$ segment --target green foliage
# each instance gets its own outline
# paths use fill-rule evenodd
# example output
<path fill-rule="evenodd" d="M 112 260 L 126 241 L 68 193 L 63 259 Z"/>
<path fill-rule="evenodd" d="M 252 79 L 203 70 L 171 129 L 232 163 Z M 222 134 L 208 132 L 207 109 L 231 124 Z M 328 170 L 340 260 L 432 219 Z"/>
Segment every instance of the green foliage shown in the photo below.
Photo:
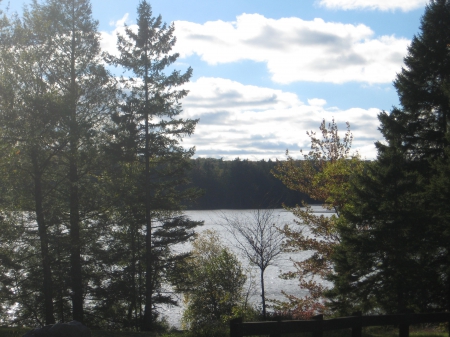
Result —
<path fill-rule="evenodd" d="M 450 3 L 445 0 L 434 0 L 429 3 L 421 20 L 420 33 L 414 37 L 408 49 L 408 53 L 404 60 L 405 66 L 394 82 L 403 109 L 394 109 L 389 116 L 382 114 L 382 128 L 387 131 L 385 136 L 388 141 L 392 135 L 396 135 L 401 138 L 401 147 L 412 156 L 418 159 L 436 158 L 442 155 L 444 148 L 449 145 L 446 138 L 448 130 L 450 109 L 449 93 L 450 67 L 450 53 L 448 48 L 450 31 L 449 19 L 450 15 Z"/>
<path fill-rule="evenodd" d="M 183 201 L 191 202 L 200 194 L 197 189 L 184 187 L 188 182 L 186 174 L 190 166 L 190 157 L 195 153 L 193 148 L 186 150 L 180 144 L 182 138 L 193 133 L 198 120 L 179 118 L 182 111 L 180 100 L 187 95 L 187 91 L 179 87 L 190 80 L 192 72 L 191 67 L 183 74 L 175 70 L 168 75 L 167 68 L 177 60 L 179 54 L 170 54 L 175 43 L 174 28 L 163 23 L 161 16 L 154 17 L 149 2 L 141 1 L 138 7 L 138 32 L 126 27 L 124 36 L 118 36 L 117 46 L 120 53 L 119 57 L 109 56 L 109 62 L 133 73 L 131 77 L 121 79 L 122 85 L 129 93 L 122 93 L 121 109 L 113 114 L 110 132 L 114 139 L 106 148 L 115 166 L 109 173 L 113 182 L 111 189 L 118 197 L 115 201 L 117 206 L 113 211 L 113 218 L 119 220 L 121 229 L 115 233 L 125 239 L 129 259 L 122 262 L 120 268 L 115 270 L 121 277 L 110 283 L 110 290 L 119 289 L 127 279 L 132 288 L 126 294 L 121 290 L 113 300 L 116 318 L 126 316 L 126 322 L 147 331 L 155 330 L 158 314 L 157 306 L 161 304 L 176 305 L 176 301 L 169 291 L 164 290 L 176 265 L 182 263 L 187 254 L 175 254 L 170 250 L 173 245 L 187 241 L 193 236 L 193 228 L 201 223 L 191 221 L 181 214 Z M 110 311 L 111 305 L 105 302 L 101 307 L 106 312 Z M 118 255 L 124 247 L 116 246 Z M 103 287 L 99 284 L 97 288 L 101 294 Z"/>
<path fill-rule="evenodd" d="M 428 222 L 420 201 L 416 196 L 420 190 L 416 174 L 407 171 L 406 163 L 398 152 L 389 151 L 368 166 L 355 183 L 349 202 L 351 206 L 342 212 L 346 221 L 340 224 L 339 230 L 341 241 L 334 254 L 335 273 L 329 277 L 334 283 L 334 288 L 328 295 L 337 295 L 332 301 L 332 307 L 343 315 L 359 310 L 366 312 L 377 310 L 390 313 L 411 310 L 421 311 L 429 309 L 433 304 L 429 300 L 430 289 L 427 285 L 437 276 L 431 262 L 434 249 L 433 243 L 429 242 Z"/>
<path fill-rule="evenodd" d="M 383 112 L 379 115 L 380 129 L 387 142 L 376 144 L 378 151 L 377 161 L 361 174 L 351 189 L 349 205 L 343 213 L 347 223 L 342 223 L 339 229 L 342 241 L 334 257 L 335 273 L 332 278 L 335 288 L 330 292 L 334 308 L 342 312 L 350 312 L 356 308 L 364 311 L 401 312 L 406 310 L 425 311 L 450 308 L 450 258 L 448 210 L 447 202 L 448 180 L 448 133 L 450 102 L 448 89 L 450 56 L 448 48 L 448 37 L 450 33 L 450 2 L 443 0 L 434 0 L 429 3 L 422 18 L 420 32 L 412 41 L 405 59 L 405 66 L 394 82 L 402 107 L 393 109 L 390 114 Z"/>
<path fill-rule="evenodd" d="M 46 24 L 37 8 L 33 5 L 32 12 L 25 11 L 23 21 L 17 19 L 12 22 L 9 42 L 3 45 L 1 75 L 3 92 L 0 101 L 0 119 L 2 126 L 2 142 L 13 145 L 17 154 L 7 164 L 7 178 L 14 188 L 7 193 L 9 201 L 2 203 L 3 209 L 27 210 L 30 212 L 28 220 L 36 223 L 36 228 L 32 232 L 40 241 L 39 259 L 34 260 L 38 266 L 28 266 L 32 269 L 39 268 L 39 276 L 43 281 L 43 299 L 39 295 L 39 300 L 45 303 L 44 307 L 38 305 L 36 316 L 40 316 L 42 310 L 47 324 L 54 323 L 53 310 L 53 287 L 51 267 L 51 257 L 49 252 L 50 236 L 55 222 L 60 221 L 62 212 L 60 199 L 61 185 L 57 186 L 64 174 L 60 164 L 65 145 L 64 139 L 66 135 L 61 126 L 63 119 L 61 112 L 63 102 L 58 85 L 49 79 L 48 66 L 57 51 L 43 42 Z"/>
<path fill-rule="evenodd" d="M 335 211 L 331 216 L 316 215 L 306 203 L 288 209 L 299 219 L 295 221 L 297 226 L 285 226 L 282 231 L 286 238 L 284 251 L 311 251 L 312 255 L 308 258 L 294 263 L 296 271 L 283 274 L 283 278 L 299 278 L 299 287 L 308 291 L 308 295 L 301 298 L 295 295 L 284 293 L 287 301 L 275 301 L 276 309 L 283 313 L 289 313 L 300 320 L 325 311 L 324 296 L 325 287 L 318 279 L 325 279 L 331 275 L 333 270 L 333 264 L 331 257 L 335 248 L 339 244 L 340 238 L 337 228 L 338 223 L 343 221 L 341 213 L 347 206 L 350 195 L 351 177 L 363 169 L 364 163 L 360 160 L 358 155 L 350 155 L 350 149 L 353 138 L 347 122 L 347 130 L 342 141 L 339 135 L 337 125 L 333 119 L 327 126 L 324 119 L 320 126 L 322 138 L 318 138 L 313 131 L 307 133 L 311 140 L 311 150 L 305 155 L 301 166 L 290 155 L 285 162 L 279 162 L 273 174 L 278 178 L 288 187 L 306 194 L 313 199 L 322 201 L 324 209 Z"/>
<path fill-rule="evenodd" d="M 182 215 L 181 201 L 192 201 L 199 194 L 197 190 L 184 188 L 193 150 L 184 150 L 179 143 L 184 136 L 192 133 L 197 121 L 180 119 L 181 107 L 179 101 L 188 92 L 174 89 L 189 80 L 191 69 L 185 75 L 176 71 L 166 76 L 164 68 L 176 61 L 176 55 L 167 55 L 174 43 L 173 28 L 162 25 L 161 19 L 151 18 L 151 9 L 145 1 L 140 4 L 140 33 L 120 38 L 122 55 L 116 63 L 135 72 L 136 77 L 124 84 L 131 94 L 121 96 L 123 105 L 118 105 L 116 82 L 105 69 L 100 47 L 96 21 L 92 17 L 90 2 L 86 0 L 45 0 L 32 2 L 21 18 L 0 17 L 0 160 L 1 185 L 0 226 L 0 322 L 33 325 L 77 319 L 93 327 L 139 329 L 142 325 L 144 306 L 148 304 L 151 312 L 148 316 L 158 328 L 156 305 L 163 303 L 177 304 L 175 300 L 165 289 L 169 276 L 187 255 L 172 253 L 171 247 L 192 237 L 194 227 L 198 225 Z M 7 312 L 8 307 L 16 308 L 14 317 Z M 141 59 L 138 53 L 143 51 L 147 58 Z M 152 261 L 149 269 L 146 261 Z"/>
<path fill-rule="evenodd" d="M 243 289 L 246 279 L 243 268 L 235 255 L 222 245 L 217 235 L 213 232 L 208 231 L 193 241 L 193 249 L 183 276 L 184 282 L 179 284 L 179 290 L 183 292 L 186 309 L 183 315 L 183 323 L 192 331 L 205 335 L 222 330 L 229 320 L 240 315 L 247 311 L 248 304 L 245 300 Z"/>

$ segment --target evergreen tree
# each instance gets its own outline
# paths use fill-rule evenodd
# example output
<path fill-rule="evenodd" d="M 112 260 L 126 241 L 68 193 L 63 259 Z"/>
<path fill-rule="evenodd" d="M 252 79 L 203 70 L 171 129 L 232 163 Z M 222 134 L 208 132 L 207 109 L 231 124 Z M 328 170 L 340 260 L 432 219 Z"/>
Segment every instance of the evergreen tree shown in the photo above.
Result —
<path fill-rule="evenodd" d="M 446 147 L 443 158 L 440 158 L 432 163 L 432 168 L 436 173 L 430 178 L 430 182 L 426 187 L 424 198 L 425 202 L 424 208 L 428 209 L 426 222 L 432 226 L 433 241 L 433 245 L 435 249 L 433 257 L 433 268 L 438 274 L 438 279 L 440 293 L 436 294 L 438 297 L 435 302 L 441 303 L 441 307 L 450 308 L 450 211 L 448 202 L 449 198 L 450 184 L 450 160 L 450 147 Z M 449 134 L 447 134 L 447 140 L 449 140 Z"/>
<path fill-rule="evenodd" d="M 419 34 L 413 38 L 405 60 L 405 66 L 394 82 L 402 107 L 393 109 L 390 114 L 383 112 L 379 115 L 380 129 L 387 143 L 377 143 L 378 153 L 377 162 L 360 177 L 352 190 L 354 195 L 344 215 L 349 222 L 339 228 L 342 240 L 335 256 L 334 290 L 330 293 L 337 306 L 346 307 L 351 298 L 366 310 L 381 310 L 389 312 L 411 310 L 427 311 L 437 308 L 450 308 L 450 252 L 448 230 L 448 209 L 441 202 L 446 198 L 448 163 L 449 84 L 450 66 L 449 42 L 450 30 L 450 3 L 445 0 L 432 0 L 428 5 L 422 18 Z"/>
<path fill-rule="evenodd" d="M 394 133 L 400 134 L 402 144 L 396 145 L 409 155 L 407 160 L 416 162 L 411 169 L 420 172 L 420 181 L 422 189 L 419 199 L 423 202 L 423 211 L 427 216 L 427 222 L 429 226 L 428 237 L 435 242 L 434 268 L 441 271 L 439 278 L 435 280 L 436 289 L 442 290 L 439 296 L 442 300 L 437 301 L 441 307 L 450 308 L 450 253 L 447 216 L 448 210 L 440 202 L 434 202 L 445 198 L 445 191 L 448 187 L 447 181 L 443 176 L 449 163 L 448 151 L 449 143 L 450 104 L 450 48 L 449 44 L 450 28 L 450 2 L 443 0 L 432 0 L 427 7 L 421 21 L 420 32 L 413 40 L 408 50 L 408 54 L 405 60 L 406 69 L 402 69 L 394 84 L 398 92 L 403 109 L 394 109 L 390 115 L 381 114 L 382 127 L 389 143 Z"/>
<path fill-rule="evenodd" d="M 97 22 L 93 20 L 89 0 L 48 0 L 40 6 L 35 1 L 30 15 L 36 23 L 40 18 L 44 24 L 36 29 L 40 29 L 45 37 L 42 47 L 52 52 L 51 61 L 45 64 L 44 70 L 49 83 L 53 84 L 57 89 L 62 101 L 59 111 L 61 118 L 58 128 L 64 136 L 60 137 L 56 142 L 65 147 L 58 163 L 63 171 L 61 178 L 64 182 L 58 190 L 60 200 L 68 200 L 68 204 L 63 206 L 67 215 L 63 220 L 69 229 L 70 245 L 70 266 L 73 319 L 84 322 L 84 310 L 83 306 L 85 290 L 83 280 L 83 263 L 82 254 L 85 245 L 83 238 L 94 213 L 100 212 L 99 198 L 94 197 L 100 189 L 95 174 L 101 170 L 99 166 L 99 144 L 104 141 L 102 132 L 116 95 L 114 83 L 104 68 L 100 51 L 99 34 L 97 30 Z"/>
<path fill-rule="evenodd" d="M 446 137 L 448 130 L 450 110 L 450 103 L 448 95 L 450 87 L 450 50 L 449 46 L 450 26 L 450 3 L 446 0 L 431 0 L 426 9 L 421 21 L 420 33 L 414 37 L 408 49 L 408 53 L 404 60 L 405 66 L 394 81 L 394 85 L 398 93 L 402 109 L 394 109 L 389 116 L 383 116 L 382 122 L 385 128 L 392 129 L 385 135 L 389 138 L 389 133 L 395 133 L 401 135 L 402 147 L 407 152 L 415 159 L 424 159 L 442 156 L 444 149 L 448 144 Z"/>
<path fill-rule="evenodd" d="M 402 107 L 394 109 L 390 115 L 384 113 L 380 114 L 381 130 L 387 141 L 387 147 L 394 147 L 403 154 L 406 162 L 403 166 L 408 174 L 417 176 L 416 182 L 421 188 L 404 192 L 415 198 L 415 205 L 411 205 L 412 212 L 420 206 L 423 215 L 422 219 L 427 226 L 426 241 L 434 243 L 428 249 L 434 253 L 428 258 L 433 262 L 434 270 L 440 270 L 441 274 L 436 276 L 432 282 L 435 286 L 429 300 L 436 306 L 450 308 L 450 276 L 448 266 L 450 262 L 450 255 L 445 218 L 447 209 L 435 204 L 435 199 L 441 199 L 446 180 L 441 180 L 442 188 L 434 189 L 448 163 L 448 132 L 450 105 L 449 85 L 450 75 L 450 54 L 448 37 L 450 36 L 450 2 L 443 0 L 431 0 L 427 7 L 421 21 L 420 33 L 414 37 L 404 60 L 406 68 L 402 69 L 394 83 L 398 93 Z M 379 148 L 382 153 L 390 150 L 380 144 Z M 431 275 L 423 273 L 423 277 Z M 422 245 L 426 244 L 423 238 Z"/>
<path fill-rule="evenodd" d="M 198 224 L 182 216 L 180 212 L 181 200 L 191 200 L 199 194 L 196 190 L 181 188 L 187 183 L 186 172 L 190 165 L 189 158 L 194 154 L 194 148 L 186 150 L 179 144 L 183 137 L 192 134 L 198 121 L 180 118 L 181 108 L 180 100 L 187 94 L 186 90 L 176 88 L 188 81 L 192 73 L 191 67 L 183 74 L 177 71 L 167 74 L 165 69 L 176 61 L 178 54 L 169 54 L 176 40 L 173 36 L 174 27 L 162 23 L 161 16 L 153 18 L 151 7 L 146 1 L 141 1 L 138 7 L 138 29 L 137 33 L 126 27 L 126 35 L 118 37 L 119 58 L 111 57 L 111 62 L 133 73 L 135 77 L 122 81 L 131 94 L 125 95 L 122 112 L 115 115 L 114 119 L 117 124 L 116 135 L 116 142 L 112 144 L 112 148 L 121 152 L 122 163 L 143 163 L 139 172 L 128 177 L 134 181 L 137 199 L 127 195 L 124 207 L 139 204 L 140 208 L 129 220 L 144 226 L 145 240 L 145 305 L 142 330 L 152 330 L 157 316 L 155 306 L 160 303 L 174 303 L 173 297 L 162 294 L 163 285 L 168 273 L 177 260 L 183 259 L 186 255 L 173 255 L 170 250 L 171 245 L 188 240 L 193 234 L 191 229 Z M 120 193 L 128 194 L 125 190 Z"/>
<path fill-rule="evenodd" d="M 390 313 L 404 312 L 408 310 L 422 311 L 431 309 L 436 302 L 430 301 L 430 294 L 437 289 L 431 289 L 427 284 L 435 284 L 437 273 L 432 262 L 436 248 L 429 237 L 427 215 L 423 210 L 423 204 L 417 196 L 421 187 L 417 183 L 418 173 L 410 170 L 403 154 L 394 147 L 385 147 L 380 154 L 377 161 L 366 165 L 365 169 L 353 182 L 353 186 L 350 190 L 348 203 L 342 214 L 342 221 L 337 224 L 340 241 L 333 252 L 334 272 L 328 275 L 328 279 L 334 283 L 334 288 L 327 293 L 330 308 L 344 315 L 360 310 L 364 312 L 380 311 Z"/>
<path fill-rule="evenodd" d="M 15 160 L 9 162 L 9 171 L 21 176 L 14 177 L 11 173 L 7 174 L 8 178 L 16 182 L 14 190 L 9 192 L 9 197 L 13 199 L 14 209 L 20 211 L 28 210 L 35 215 L 29 219 L 36 224 L 40 246 L 41 266 L 39 279 L 43 280 L 42 292 L 44 299 L 44 313 L 46 325 L 54 323 L 53 306 L 51 264 L 49 248 L 49 219 L 55 215 L 55 186 L 57 166 L 54 158 L 60 154 L 64 146 L 59 141 L 62 133 L 58 131 L 61 120 L 61 99 L 57 89 L 49 79 L 45 70 L 54 55 L 52 50 L 47 49 L 45 43 L 47 37 L 39 27 L 47 23 L 40 18 L 33 17 L 29 11 L 25 10 L 23 21 L 16 19 L 11 27 L 8 41 L 2 40 L 2 63 L 1 72 L 0 117 L 2 128 L 2 141 L 13 145 L 17 152 Z M 11 205 L 2 205 L 11 212 Z"/>

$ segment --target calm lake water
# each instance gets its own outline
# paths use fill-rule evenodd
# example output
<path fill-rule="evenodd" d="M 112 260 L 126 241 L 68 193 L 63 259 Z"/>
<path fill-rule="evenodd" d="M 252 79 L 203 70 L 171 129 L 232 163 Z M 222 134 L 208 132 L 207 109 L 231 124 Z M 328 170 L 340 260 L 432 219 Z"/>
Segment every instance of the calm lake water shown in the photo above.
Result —
<path fill-rule="evenodd" d="M 221 238 L 224 244 L 232 250 L 239 258 L 243 266 L 248 268 L 254 276 L 256 282 L 256 286 L 251 297 L 251 302 L 257 305 L 260 303 L 259 268 L 250 265 L 245 258 L 236 247 L 236 242 L 233 241 L 230 235 L 224 227 L 219 224 L 224 222 L 221 215 L 227 215 L 248 216 L 255 210 L 221 210 L 211 211 L 186 211 L 185 214 L 193 220 L 200 220 L 204 221 L 204 225 L 198 228 L 196 232 L 200 233 L 206 230 L 215 230 Z M 266 299 L 283 299 L 282 290 L 288 293 L 298 296 L 304 295 L 299 288 L 297 280 L 283 280 L 278 277 L 283 272 L 295 270 L 292 261 L 296 261 L 301 260 L 308 256 L 309 252 L 303 252 L 299 253 L 282 253 L 273 264 L 266 269 L 265 274 Z M 161 313 L 168 321 L 170 325 L 178 328 L 182 327 L 180 322 L 183 309 L 182 304 L 182 298 L 179 299 L 180 307 L 163 307 Z M 281 227 L 288 223 L 293 226 L 297 226 L 293 221 L 295 217 L 291 213 L 281 209 L 276 209 L 273 214 L 276 220 L 276 224 Z M 177 252 L 189 251 L 191 247 L 189 243 L 174 247 Z M 313 206 L 313 210 L 317 213 L 332 215 L 320 206 Z"/>

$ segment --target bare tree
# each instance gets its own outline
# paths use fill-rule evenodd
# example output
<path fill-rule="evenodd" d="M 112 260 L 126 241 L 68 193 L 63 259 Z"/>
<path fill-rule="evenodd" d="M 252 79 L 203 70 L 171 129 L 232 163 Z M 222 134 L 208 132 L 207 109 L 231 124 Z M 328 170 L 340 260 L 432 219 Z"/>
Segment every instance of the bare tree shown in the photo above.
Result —
<path fill-rule="evenodd" d="M 273 209 L 256 209 L 249 215 L 242 215 L 237 214 L 229 215 L 222 213 L 220 218 L 224 221 L 221 225 L 225 227 L 232 236 L 235 241 L 235 245 L 251 263 L 259 268 L 260 272 L 261 295 L 263 314 L 264 320 L 266 317 L 266 309 L 264 279 L 264 273 L 267 267 L 273 264 L 282 252 L 282 248 L 284 237 L 275 224 L 277 219 Z"/>

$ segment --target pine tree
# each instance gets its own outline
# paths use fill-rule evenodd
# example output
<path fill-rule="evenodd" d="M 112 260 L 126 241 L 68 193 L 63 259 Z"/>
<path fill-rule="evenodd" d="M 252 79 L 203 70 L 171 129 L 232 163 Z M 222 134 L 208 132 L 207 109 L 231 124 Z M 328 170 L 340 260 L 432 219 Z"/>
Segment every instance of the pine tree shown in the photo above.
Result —
<path fill-rule="evenodd" d="M 394 83 L 398 93 L 402 107 L 393 109 L 390 115 L 384 113 L 380 114 L 381 130 L 387 141 L 388 147 L 395 147 L 404 154 L 404 158 L 407 163 L 404 167 L 408 174 L 417 174 L 416 184 L 420 185 L 419 191 L 409 193 L 411 197 L 416 196 L 416 206 L 411 206 L 411 211 L 421 205 L 421 210 L 428 227 L 427 240 L 434 243 L 432 251 L 436 252 L 431 258 L 435 269 L 442 272 L 433 279 L 435 294 L 430 296 L 436 305 L 447 308 L 450 306 L 450 275 L 448 266 L 450 262 L 450 250 L 447 233 L 446 210 L 442 205 L 436 205 L 435 200 L 445 196 L 446 180 L 440 179 L 448 163 L 450 100 L 450 49 L 449 45 L 450 27 L 450 2 L 443 0 L 431 0 L 427 7 L 421 21 L 420 33 L 414 37 L 404 60 L 406 66 L 398 76 Z M 380 144 L 380 151 L 387 151 Z M 442 188 L 436 188 L 439 180 Z"/>
<path fill-rule="evenodd" d="M 15 159 L 9 163 L 9 172 L 20 172 L 20 177 L 16 177 L 15 193 L 9 193 L 9 197 L 14 199 L 14 209 L 20 211 L 27 210 L 35 214 L 34 219 L 30 219 L 37 227 L 37 234 L 40 244 L 41 265 L 39 269 L 42 274 L 38 277 L 44 281 L 41 289 L 44 299 L 44 313 L 46 325 L 56 323 L 53 314 L 52 278 L 49 245 L 49 219 L 55 211 L 55 188 L 51 185 L 57 180 L 54 173 L 56 170 L 55 157 L 60 154 L 64 146 L 59 141 L 62 133 L 58 131 L 61 120 L 61 100 L 58 90 L 48 78 L 46 72 L 46 66 L 52 59 L 53 55 L 52 50 L 46 48 L 45 41 L 47 37 L 39 27 L 47 24 L 40 18 L 35 17 L 26 9 L 22 21 L 17 19 L 12 23 L 8 41 L 2 40 L 2 53 L 0 109 L 0 116 L 2 128 L 2 141 L 14 146 L 18 154 Z M 8 174 L 9 179 L 15 179 L 12 175 Z M 36 9 L 36 3 L 32 7 Z M 4 204 L 4 208 L 10 208 Z"/>
<path fill-rule="evenodd" d="M 93 19 L 89 0 L 48 0 L 42 5 L 35 4 L 31 13 L 35 18 L 43 18 L 44 26 L 39 28 L 46 37 L 43 47 L 52 52 L 51 61 L 47 63 L 44 70 L 49 82 L 57 88 L 62 100 L 60 112 L 61 121 L 58 127 L 64 135 L 57 142 L 65 147 L 59 163 L 63 171 L 62 178 L 65 182 L 59 190 L 61 200 L 67 200 L 68 218 L 63 219 L 69 228 L 70 246 L 70 255 L 73 319 L 83 322 L 84 318 L 83 298 L 85 291 L 83 284 L 83 261 L 82 256 L 84 231 L 94 211 L 99 212 L 98 202 L 102 198 L 94 198 L 99 189 L 96 183 L 95 173 L 102 169 L 98 167 L 99 145 L 104 141 L 102 132 L 116 95 L 114 83 L 104 67 L 100 51 L 99 33 L 97 31 L 97 23 Z"/>
<path fill-rule="evenodd" d="M 394 147 L 385 147 L 381 152 L 376 162 L 367 164 L 364 171 L 355 179 L 350 190 L 348 203 L 342 214 L 342 221 L 338 225 L 340 240 L 333 253 L 334 273 L 328 274 L 328 279 L 334 283 L 334 288 L 327 292 L 330 307 L 341 314 L 350 314 L 355 311 L 369 312 L 375 310 L 390 313 L 404 312 L 408 310 L 423 311 L 429 310 L 437 303 L 429 301 L 432 290 L 426 285 L 436 281 L 436 271 L 433 267 L 432 256 L 436 249 L 429 239 L 427 214 L 423 212 L 423 205 L 417 197 L 421 187 L 417 183 L 418 173 L 410 170 L 409 162 L 404 159 L 404 154 Z"/>
<path fill-rule="evenodd" d="M 449 93 L 450 59 L 449 41 L 450 31 L 450 3 L 445 0 L 432 0 L 428 5 L 422 18 L 419 34 L 414 37 L 404 60 L 405 66 L 394 82 L 402 107 L 392 109 L 390 114 L 383 112 L 379 114 L 380 130 L 387 142 L 377 143 L 378 155 L 376 163 L 361 176 L 351 192 L 355 195 L 343 217 L 350 222 L 340 228 L 342 242 L 335 256 L 336 274 L 332 277 L 335 286 L 330 294 L 338 307 L 352 298 L 366 309 L 393 311 L 415 310 L 424 311 L 439 308 L 450 308 L 450 252 L 448 230 L 448 209 L 442 205 L 448 186 L 448 180 L 444 178 L 448 165 L 448 130 L 450 107 Z"/>
<path fill-rule="evenodd" d="M 394 109 L 389 116 L 384 116 L 382 122 L 385 128 L 390 128 L 392 132 L 401 135 L 402 147 L 413 159 L 427 159 L 442 156 L 444 149 L 448 144 L 446 137 L 450 120 L 450 103 L 449 99 L 450 79 L 450 3 L 446 0 L 431 0 L 426 9 L 421 21 L 420 33 L 414 37 L 408 49 L 408 53 L 404 60 L 405 66 L 394 81 L 394 85 L 398 93 L 402 109 Z"/>
<path fill-rule="evenodd" d="M 178 70 L 166 75 L 166 68 L 176 61 L 178 54 L 169 54 L 176 40 L 173 36 L 174 27 L 162 23 L 161 17 L 153 17 L 150 5 L 145 1 L 141 1 L 138 7 L 137 34 L 127 27 L 125 36 L 119 36 L 117 45 L 120 53 L 119 57 L 111 57 L 111 62 L 133 73 L 135 77 L 124 81 L 124 85 L 130 90 L 130 94 L 125 97 L 122 112 L 113 116 L 117 124 L 116 149 L 127 149 L 123 154 L 124 162 L 136 161 L 143 164 L 140 173 L 134 180 L 137 186 L 138 204 L 142 206 L 144 213 L 138 212 L 134 215 L 136 221 L 144 225 L 146 249 L 145 254 L 145 306 L 142 330 L 152 330 L 157 316 L 155 305 L 159 303 L 174 303 L 172 298 L 161 293 L 167 272 L 176 261 L 186 256 L 174 256 L 169 249 L 171 245 L 188 240 L 194 233 L 190 230 L 199 223 L 189 221 L 179 213 L 181 200 L 191 199 L 198 194 L 195 190 L 184 189 L 180 187 L 187 183 L 186 170 L 190 167 L 189 158 L 194 154 L 194 148 L 185 150 L 179 143 L 184 136 L 192 134 L 198 121 L 180 118 L 181 108 L 180 100 L 187 94 L 186 90 L 176 88 L 188 81 L 192 73 L 191 67 L 182 75 Z M 132 198 L 126 197 L 127 202 L 133 202 Z"/>

